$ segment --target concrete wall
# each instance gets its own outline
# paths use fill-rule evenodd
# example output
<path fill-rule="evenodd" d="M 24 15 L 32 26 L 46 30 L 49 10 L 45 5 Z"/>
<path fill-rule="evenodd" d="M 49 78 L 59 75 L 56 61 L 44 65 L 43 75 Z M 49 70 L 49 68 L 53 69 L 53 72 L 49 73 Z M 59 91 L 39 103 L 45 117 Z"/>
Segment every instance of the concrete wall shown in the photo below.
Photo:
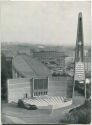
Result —
<path fill-rule="evenodd" d="M 7 88 L 8 92 L 7 93 L 8 99 L 8 103 L 13 102 L 18 102 L 18 100 L 26 97 L 29 98 L 37 96 L 41 96 L 49 94 L 48 93 L 48 77 L 38 77 L 40 78 L 36 77 L 32 77 L 34 78 L 20 78 L 12 79 L 8 79 L 7 84 Z M 39 81 L 37 82 L 36 81 L 36 86 L 38 86 L 38 88 L 34 89 L 34 80 L 38 79 L 37 80 Z M 39 82 L 40 85 L 42 82 L 42 88 L 39 88 L 38 83 Z M 44 88 L 45 86 L 43 86 L 45 82 L 46 85 L 46 88 Z"/>
<path fill-rule="evenodd" d="M 32 84 L 32 80 L 30 79 L 23 78 L 19 78 L 17 79 L 8 79 L 7 83 L 7 87 L 8 93 L 7 92 L 8 96 L 8 103 L 13 102 L 17 102 L 19 98 L 20 99 L 26 97 L 26 93 L 28 97 L 29 97 L 33 96 L 31 94 Z"/>

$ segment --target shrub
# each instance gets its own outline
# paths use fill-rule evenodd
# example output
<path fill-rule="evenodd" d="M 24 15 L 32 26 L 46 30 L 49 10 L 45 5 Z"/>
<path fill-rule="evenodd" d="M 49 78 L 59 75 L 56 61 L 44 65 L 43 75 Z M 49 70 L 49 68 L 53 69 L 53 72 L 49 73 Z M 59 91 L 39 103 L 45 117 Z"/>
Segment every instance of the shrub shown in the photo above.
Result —
<path fill-rule="evenodd" d="M 60 123 L 66 123 L 70 124 L 68 123 L 75 124 L 89 124 L 91 121 L 91 102 L 89 101 L 85 101 L 85 102 L 82 106 L 78 107 L 77 108 L 72 110 L 71 112 L 66 114 L 63 119 L 60 120 Z"/>

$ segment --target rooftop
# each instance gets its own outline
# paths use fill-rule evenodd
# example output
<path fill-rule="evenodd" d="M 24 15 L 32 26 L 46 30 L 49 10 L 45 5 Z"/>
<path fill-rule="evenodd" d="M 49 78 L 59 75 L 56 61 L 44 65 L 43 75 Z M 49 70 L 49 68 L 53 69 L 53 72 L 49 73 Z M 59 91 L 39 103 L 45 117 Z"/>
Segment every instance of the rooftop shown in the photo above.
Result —
<path fill-rule="evenodd" d="M 18 56 L 14 57 L 13 62 L 13 66 L 17 71 L 18 72 L 24 76 L 24 77 L 28 78 L 34 76 L 48 76 L 50 73 L 49 69 L 46 67 L 45 66 L 45 65 L 38 61 L 38 60 L 31 57 L 25 54 L 19 54 L 21 55 L 16 55 Z"/>

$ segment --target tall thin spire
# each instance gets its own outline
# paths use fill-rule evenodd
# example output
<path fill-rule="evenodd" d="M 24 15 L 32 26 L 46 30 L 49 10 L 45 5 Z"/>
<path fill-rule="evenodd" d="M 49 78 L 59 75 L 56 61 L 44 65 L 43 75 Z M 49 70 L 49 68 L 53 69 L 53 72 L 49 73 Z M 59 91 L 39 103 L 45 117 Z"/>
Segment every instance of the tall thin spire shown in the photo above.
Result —
<path fill-rule="evenodd" d="M 77 84 L 77 88 L 79 86 L 80 89 L 80 85 L 86 86 L 85 85 L 86 85 L 85 82 L 85 73 L 84 58 L 84 48 L 83 33 L 83 24 L 82 20 L 83 22 L 82 17 L 82 13 L 80 12 L 78 16 L 78 20 L 77 33 L 76 45 L 75 52 L 75 64 L 74 75 L 74 79 L 73 94 L 73 98 L 74 96 L 74 89 Z M 86 97 L 86 87 L 85 88 L 85 99 Z"/>
<path fill-rule="evenodd" d="M 80 62 L 79 61 L 83 62 L 84 58 L 84 50 L 83 45 L 84 47 L 83 34 L 83 26 L 82 17 L 82 13 L 80 12 L 78 16 L 78 21 L 77 34 L 76 45 L 75 58 L 76 62 Z"/>
<path fill-rule="evenodd" d="M 83 34 L 83 30 L 82 17 L 82 13 L 80 12 L 78 16 L 78 20 L 77 33 L 76 45 L 75 56 L 75 72 L 74 77 L 75 81 L 80 81 L 78 82 L 83 81 L 85 80 L 85 75 L 84 60 L 84 47 Z"/>

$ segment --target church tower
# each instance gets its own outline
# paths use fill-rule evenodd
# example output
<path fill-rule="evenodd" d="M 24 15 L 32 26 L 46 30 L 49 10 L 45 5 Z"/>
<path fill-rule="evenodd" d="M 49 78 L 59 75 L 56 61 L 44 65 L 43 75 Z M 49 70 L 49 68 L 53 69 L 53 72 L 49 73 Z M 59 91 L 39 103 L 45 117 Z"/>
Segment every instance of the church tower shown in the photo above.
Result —
<path fill-rule="evenodd" d="M 78 20 L 77 33 L 76 45 L 75 52 L 75 69 L 74 78 L 74 82 L 80 83 L 84 83 L 85 81 L 85 74 L 84 59 L 84 48 L 83 33 L 83 25 L 82 20 L 83 22 L 82 17 L 82 13 L 80 12 L 78 16 Z"/>

